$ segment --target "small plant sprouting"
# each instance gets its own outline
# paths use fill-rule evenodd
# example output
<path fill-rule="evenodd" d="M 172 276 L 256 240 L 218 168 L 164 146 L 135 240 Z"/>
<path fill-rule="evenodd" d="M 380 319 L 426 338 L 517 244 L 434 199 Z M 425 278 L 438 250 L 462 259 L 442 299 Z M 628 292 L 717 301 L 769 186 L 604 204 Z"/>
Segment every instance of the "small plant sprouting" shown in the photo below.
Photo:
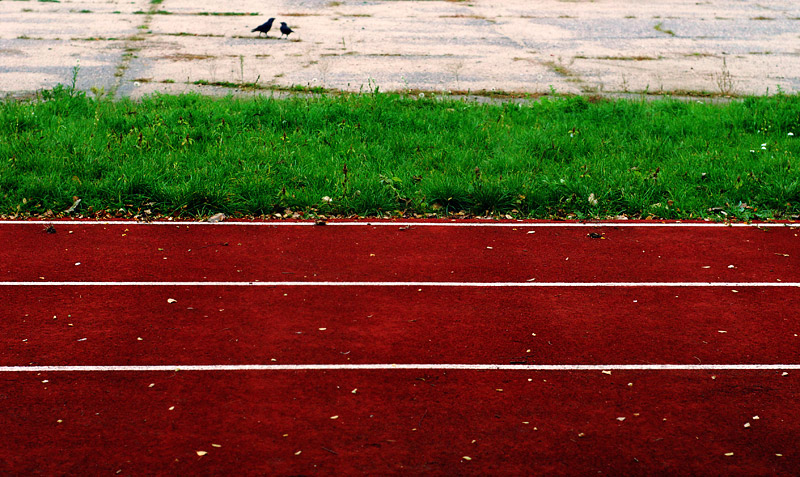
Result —
<path fill-rule="evenodd" d="M 712 74 L 712 76 L 721 94 L 725 96 L 731 96 L 736 94 L 736 82 L 729 70 L 725 59 L 724 57 L 721 72 Z"/>
<path fill-rule="evenodd" d="M 80 61 L 78 60 L 76 64 L 72 69 L 72 74 L 71 83 L 69 87 L 70 96 L 76 89 L 77 78 L 79 73 L 80 67 Z"/>
<path fill-rule="evenodd" d="M 330 62 L 326 60 L 321 60 L 317 66 L 320 72 L 322 80 L 322 85 L 324 88 L 327 84 L 327 75 L 330 68 Z"/>
<path fill-rule="evenodd" d="M 94 94 L 95 98 L 95 99 L 99 101 L 104 99 L 105 96 L 106 98 L 106 92 L 104 87 L 100 87 L 92 86 L 90 89 L 93 94 Z"/>
<path fill-rule="evenodd" d="M 379 181 L 384 187 L 386 189 L 391 192 L 397 203 L 402 204 L 407 207 L 411 201 L 411 200 L 404 195 L 401 189 L 402 185 L 402 179 L 390 173 L 387 175 L 379 174 Z"/>
<path fill-rule="evenodd" d="M 673 30 L 665 29 L 663 26 L 663 22 L 659 22 L 653 27 L 655 30 L 668 35 L 672 36 L 676 36 L 676 35 Z"/>
<path fill-rule="evenodd" d="M 454 75 L 456 84 L 456 88 L 459 88 L 460 80 L 460 72 L 464 66 L 464 62 L 460 60 L 450 65 L 449 64 L 449 68 L 453 75 Z"/>

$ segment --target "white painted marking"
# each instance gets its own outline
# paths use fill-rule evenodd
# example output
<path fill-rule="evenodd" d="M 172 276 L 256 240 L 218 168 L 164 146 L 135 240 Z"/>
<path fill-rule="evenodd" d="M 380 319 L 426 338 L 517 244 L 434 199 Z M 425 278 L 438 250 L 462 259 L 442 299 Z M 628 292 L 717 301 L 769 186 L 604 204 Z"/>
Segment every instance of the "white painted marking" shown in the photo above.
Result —
<path fill-rule="evenodd" d="M 800 223 L 796 222 L 732 223 L 710 222 L 663 222 L 641 221 L 619 222 L 463 222 L 450 222 L 376 221 L 372 222 L 366 219 L 362 221 L 337 221 L 326 222 L 326 226 L 394 226 L 405 227 L 409 226 L 432 227 L 553 227 L 561 228 L 604 227 L 745 227 L 774 228 L 779 227 L 800 228 Z M 293 222 L 285 221 L 251 222 L 239 221 L 217 222 L 185 221 L 160 221 L 146 222 L 125 220 L 117 221 L 31 221 L 9 220 L 0 221 L 0 225 L 67 225 L 71 226 L 112 225 L 196 226 L 317 226 L 314 221 Z"/>
<path fill-rule="evenodd" d="M 800 287 L 800 282 L 526 282 L 440 282 L 418 281 L 389 282 L 369 281 L 343 281 L 339 282 L 325 281 L 263 281 L 245 282 L 223 281 L 123 281 L 8 281 L 0 282 L 0 286 L 130 286 L 138 287 L 161 286 L 220 286 L 243 287 L 251 286 L 260 287 L 277 287 L 281 286 L 292 287 L 351 287 L 355 286 L 398 287 L 525 287 L 533 288 L 554 287 L 712 287 L 718 288 L 749 287 L 778 287 L 783 288 Z"/>
<path fill-rule="evenodd" d="M 641 364 L 551 365 L 512 365 L 490 364 L 306 364 L 262 365 L 258 364 L 242 365 L 179 365 L 120 365 L 76 366 L 0 366 L 0 372 L 164 372 L 187 371 L 294 371 L 399 370 L 456 370 L 479 371 L 726 371 L 735 370 L 752 371 L 775 370 L 800 370 L 800 364 L 713 364 L 701 365 L 679 364 Z"/>

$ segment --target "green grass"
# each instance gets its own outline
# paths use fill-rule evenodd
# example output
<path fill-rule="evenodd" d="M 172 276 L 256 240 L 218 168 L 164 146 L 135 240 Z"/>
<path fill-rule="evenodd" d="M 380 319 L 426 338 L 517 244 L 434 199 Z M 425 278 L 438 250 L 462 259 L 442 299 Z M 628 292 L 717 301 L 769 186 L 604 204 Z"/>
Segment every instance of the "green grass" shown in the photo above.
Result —
<path fill-rule="evenodd" d="M 510 103 L 487 105 L 429 99 L 413 99 L 391 94 L 325 95 L 284 99 L 154 95 L 139 102 L 96 100 L 61 85 L 29 101 L 5 100 L 0 106 L 0 213 L 6 216 L 59 213 L 81 198 L 76 214 L 101 216 L 123 209 L 122 215 L 140 215 L 199 216 L 220 212 L 235 216 L 257 216 L 292 211 L 306 216 L 427 214 L 506 215 L 523 218 L 598 218 L 607 217 L 751 219 L 796 218 L 800 211 L 800 96 L 747 97 L 721 106 L 665 99 L 651 102 L 623 100 L 591 102 L 582 97 L 548 98 L 521 105 Z"/>
<path fill-rule="evenodd" d="M 666 34 L 671 36 L 675 36 L 675 35 L 674 31 L 667 29 L 664 28 L 662 22 L 658 22 L 654 27 L 655 30 Z"/>

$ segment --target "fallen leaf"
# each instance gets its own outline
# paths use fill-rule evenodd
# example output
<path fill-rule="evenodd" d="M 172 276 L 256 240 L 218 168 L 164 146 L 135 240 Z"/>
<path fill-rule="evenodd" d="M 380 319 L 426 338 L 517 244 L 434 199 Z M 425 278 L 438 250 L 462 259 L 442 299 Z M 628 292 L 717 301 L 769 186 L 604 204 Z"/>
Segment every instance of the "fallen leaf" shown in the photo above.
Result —
<path fill-rule="evenodd" d="M 471 457 L 467 456 L 462 456 L 462 459 L 467 461 L 471 461 L 472 459 Z"/>
<path fill-rule="evenodd" d="M 170 303 L 176 303 L 177 301 L 177 300 L 172 298 L 168 298 L 167 302 Z"/>
<path fill-rule="evenodd" d="M 69 214 L 73 212 L 81 202 L 81 198 L 73 197 L 74 202 L 73 203 L 71 207 L 64 211 L 64 213 Z"/>
<path fill-rule="evenodd" d="M 207 453 L 208 452 L 199 450 L 197 451 L 196 452 L 198 456 L 203 456 L 207 454 Z"/>

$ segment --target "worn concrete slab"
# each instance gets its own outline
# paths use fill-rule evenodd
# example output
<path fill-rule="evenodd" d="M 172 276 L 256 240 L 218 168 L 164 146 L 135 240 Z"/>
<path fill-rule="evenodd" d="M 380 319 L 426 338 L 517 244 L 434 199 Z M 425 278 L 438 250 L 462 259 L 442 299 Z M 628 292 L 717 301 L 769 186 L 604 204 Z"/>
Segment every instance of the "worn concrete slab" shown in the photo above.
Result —
<path fill-rule="evenodd" d="M 71 81 L 74 66 L 80 65 L 77 87 L 137 98 L 155 91 L 225 93 L 240 90 L 235 86 L 256 84 L 261 92 L 295 86 L 331 88 L 352 91 L 372 89 L 445 92 L 497 90 L 530 93 L 561 92 L 591 94 L 639 93 L 714 94 L 762 94 L 780 89 L 787 92 L 800 91 L 800 3 L 775 0 L 756 2 L 737 0 L 627 2 L 620 0 L 477 0 L 471 1 L 371 0 L 297 0 L 202 2 L 183 0 L 102 0 L 20 1 L 0 0 L 0 93 L 23 94 Z M 267 39 L 249 31 L 270 17 L 278 18 Z M 279 39 L 278 22 L 285 21 L 296 31 L 287 39 Z"/>

